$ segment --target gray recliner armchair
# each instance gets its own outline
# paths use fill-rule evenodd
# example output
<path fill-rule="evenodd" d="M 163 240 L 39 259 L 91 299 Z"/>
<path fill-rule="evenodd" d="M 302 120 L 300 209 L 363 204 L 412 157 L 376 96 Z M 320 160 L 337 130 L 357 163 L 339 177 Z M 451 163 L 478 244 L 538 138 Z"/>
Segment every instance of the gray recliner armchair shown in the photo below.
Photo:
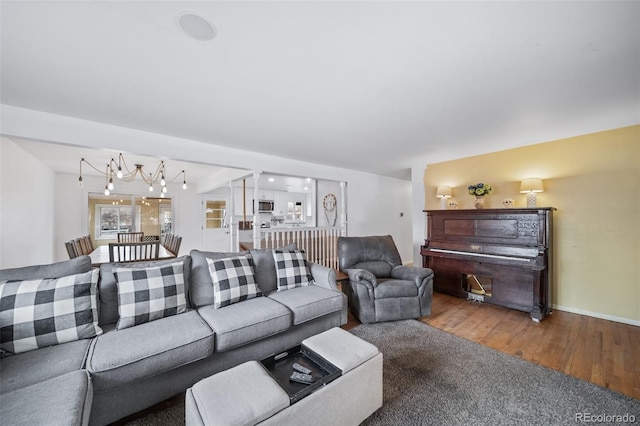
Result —
<path fill-rule="evenodd" d="M 339 237 L 338 242 L 339 269 L 350 277 L 346 291 L 350 306 L 361 323 L 370 323 L 415 318 L 430 315 L 433 289 L 433 271 L 427 268 L 402 265 L 400 255 L 391 236 L 347 237 Z"/>

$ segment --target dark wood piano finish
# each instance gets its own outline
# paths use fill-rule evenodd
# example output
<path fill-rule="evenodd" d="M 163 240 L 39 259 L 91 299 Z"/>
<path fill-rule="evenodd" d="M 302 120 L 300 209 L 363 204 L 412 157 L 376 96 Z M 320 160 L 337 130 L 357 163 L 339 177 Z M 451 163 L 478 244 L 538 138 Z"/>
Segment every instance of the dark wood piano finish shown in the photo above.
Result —
<path fill-rule="evenodd" d="M 441 292 L 494 304 L 531 313 L 532 320 L 539 321 L 551 312 L 552 266 L 552 250 L 553 208 L 516 208 L 512 209 L 446 210 L 425 210 L 427 223 L 427 238 L 421 252 L 424 266 L 434 270 L 434 289 Z M 479 278 L 491 290 L 483 294 L 485 288 L 481 285 L 472 292 L 467 280 Z"/>

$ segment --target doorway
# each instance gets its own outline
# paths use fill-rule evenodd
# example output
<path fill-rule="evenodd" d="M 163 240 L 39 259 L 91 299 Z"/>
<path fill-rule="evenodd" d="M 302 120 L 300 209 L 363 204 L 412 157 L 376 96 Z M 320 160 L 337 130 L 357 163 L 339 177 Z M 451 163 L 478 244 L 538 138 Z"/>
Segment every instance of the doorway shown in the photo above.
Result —
<path fill-rule="evenodd" d="M 203 250 L 210 251 L 224 252 L 230 250 L 230 232 L 228 216 L 228 198 L 220 196 L 207 195 L 203 197 L 203 245 Z"/>

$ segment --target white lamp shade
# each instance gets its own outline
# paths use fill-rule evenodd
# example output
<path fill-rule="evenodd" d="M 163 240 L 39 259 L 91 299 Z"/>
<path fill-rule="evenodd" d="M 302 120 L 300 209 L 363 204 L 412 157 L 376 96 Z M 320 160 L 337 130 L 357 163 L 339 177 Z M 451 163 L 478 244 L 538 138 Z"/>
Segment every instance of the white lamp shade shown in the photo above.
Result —
<path fill-rule="evenodd" d="M 521 181 L 520 193 L 540 192 L 544 191 L 542 182 L 542 178 L 526 178 Z"/>
<path fill-rule="evenodd" d="M 439 198 L 448 198 L 452 197 L 452 188 L 449 186 L 438 186 L 436 196 Z"/>

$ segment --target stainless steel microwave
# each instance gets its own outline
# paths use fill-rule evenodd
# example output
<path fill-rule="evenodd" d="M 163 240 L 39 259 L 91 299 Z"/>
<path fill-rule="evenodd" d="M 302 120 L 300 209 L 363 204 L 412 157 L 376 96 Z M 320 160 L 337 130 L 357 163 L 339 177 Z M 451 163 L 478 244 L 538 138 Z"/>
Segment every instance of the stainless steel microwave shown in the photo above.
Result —
<path fill-rule="evenodd" d="M 272 200 L 258 200 L 258 212 L 261 213 L 270 213 L 274 211 L 274 201 Z"/>

